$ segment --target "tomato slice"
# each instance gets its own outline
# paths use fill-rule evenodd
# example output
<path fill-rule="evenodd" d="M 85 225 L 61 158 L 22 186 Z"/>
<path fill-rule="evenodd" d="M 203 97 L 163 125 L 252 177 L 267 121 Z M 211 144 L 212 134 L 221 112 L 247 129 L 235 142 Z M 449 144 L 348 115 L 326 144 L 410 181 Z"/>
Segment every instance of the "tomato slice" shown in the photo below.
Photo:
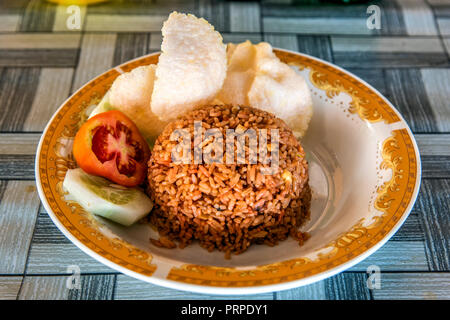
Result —
<path fill-rule="evenodd" d="M 96 115 L 83 124 L 77 133 L 74 140 L 73 151 L 75 159 L 79 166 L 87 173 L 104 177 L 120 185 L 131 187 L 141 184 L 144 180 L 147 173 L 147 164 L 150 154 L 150 149 L 134 123 L 126 116 L 121 112 L 117 110 L 113 110 Z"/>

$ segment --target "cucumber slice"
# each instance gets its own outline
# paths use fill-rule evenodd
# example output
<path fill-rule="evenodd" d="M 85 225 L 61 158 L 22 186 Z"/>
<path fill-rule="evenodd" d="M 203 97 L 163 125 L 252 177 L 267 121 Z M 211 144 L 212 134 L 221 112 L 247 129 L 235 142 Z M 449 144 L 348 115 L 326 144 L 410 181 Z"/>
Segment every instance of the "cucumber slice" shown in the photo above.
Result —
<path fill-rule="evenodd" d="M 93 109 L 89 116 L 89 118 L 90 118 L 100 113 L 110 111 L 115 109 L 109 102 L 109 90 L 104 96 L 97 106 Z"/>
<path fill-rule="evenodd" d="M 63 185 L 64 189 L 87 211 L 114 221 L 123 225 L 129 226 L 145 216 L 150 212 L 153 206 L 152 202 L 142 190 L 138 188 L 128 188 L 115 184 L 104 178 L 87 174 L 81 168 L 67 170 Z"/>

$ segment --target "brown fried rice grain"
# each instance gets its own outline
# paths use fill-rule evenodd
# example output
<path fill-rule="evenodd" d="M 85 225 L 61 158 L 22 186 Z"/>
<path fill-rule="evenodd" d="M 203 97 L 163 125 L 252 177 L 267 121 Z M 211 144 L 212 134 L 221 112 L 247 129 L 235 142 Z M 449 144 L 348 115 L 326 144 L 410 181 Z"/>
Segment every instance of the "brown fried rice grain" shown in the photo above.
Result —
<path fill-rule="evenodd" d="M 285 123 L 271 114 L 251 107 L 209 106 L 196 109 L 168 124 L 155 143 L 149 163 L 147 192 L 155 203 L 155 207 L 149 218 L 150 223 L 158 228 L 160 235 L 160 240 L 150 239 L 154 245 L 170 248 L 176 247 L 175 240 L 182 249 L 194 240 L 198 240 L 201 246 L 210 251 L 217 249 L 225 252 L 227 258 L 232 253 L 242 253 L 253 243 L 272 246 L 285 239 L 290 235 L 302 245 L 308 235 L 297 230 L 309 217 L 311 191 L 308 182 L 308 166 L 303 148 Z M 216 164 L 177 164 L 171 160 L 171 151 L 178 142 L 169 140 L 174 129 L 188 128 L 193 137 L 194 122 L 198 120 L 202 121 L 203 128 L 218 128 L 222 133 L 225 141 L 226 129 L 244 130 L 250 128 L 257 130 L 266 129 L 270 142 L 270 129 L 279 129 L 279 167 L 274 175 L 262 175 L 260 169 L 266 164 Z"/>

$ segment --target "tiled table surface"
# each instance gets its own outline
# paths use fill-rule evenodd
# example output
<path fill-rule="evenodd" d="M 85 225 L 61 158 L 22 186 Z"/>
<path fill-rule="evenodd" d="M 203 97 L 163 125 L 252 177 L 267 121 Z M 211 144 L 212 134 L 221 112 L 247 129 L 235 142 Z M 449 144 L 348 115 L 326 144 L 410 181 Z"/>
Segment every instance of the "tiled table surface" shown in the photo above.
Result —
<path fill-rule="evenodd" d="M 366 26 L 368 4 L 342 6 L 331 4 L 318 6 L 290 0 L 251 2 L 215 1 L 211 0 L 111 1 L 105 4 L 81 8 L 82 30 L 69 31 L 66 26 L 68 8 L 36 0 L 0 0 L 0 287 L 0 299 L 163 299 L 167 298 L 204 299 L 222 298 L 167 289 L 139 281 L 114 271 L 86 255 L 65 238 L 52 222 L 41 205 L 34 182 L 34 162 L 36 145 L 46 123 L 57 108 L 69 95 L 94 76 L 119 63 L 159 49 L 161 24 L 172 10 L 192 13 L 206 18 L 221 32 L 226 42 L 237 42 L 249 39 L 255 42 L 268 41 L 275 46 L 307 53 L 332 62 L 351 71 L 374 86 L 390 99 L 406 119 L 415 134 L 421 153 L 423 176 L 419 197 L 408 219 L 395 236 L 377 252 L 364 261 L 345 272 L 323 281 L 292 290 L 249 296 L 258 299 L 439 299 L 450 299 L 449 221 L 450 204 L 450 0 L 415 0 L 375 1 L 381 10 L 381 30 L 370 30 Z M 366 283 L 368 266 L 374 264 L 381 268 L 381 289 L 368 290 Z M 66 289 L 70 265 L 78 265 L 81 270 L 81 290 Z M 235 295 L 227 299 L 240 299 Z"/>

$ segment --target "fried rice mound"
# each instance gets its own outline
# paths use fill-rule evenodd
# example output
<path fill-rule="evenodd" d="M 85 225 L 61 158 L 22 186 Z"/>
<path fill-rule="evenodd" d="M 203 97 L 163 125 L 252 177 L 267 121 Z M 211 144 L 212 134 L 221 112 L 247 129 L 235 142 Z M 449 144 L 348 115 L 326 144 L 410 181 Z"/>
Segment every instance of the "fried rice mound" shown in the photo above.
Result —
<path fill-rule="evenodd" d="M 300 245 L 307 239 L 308 235 L 299 231 L 299 227 L 309 218 L 311 192 L 308 182 L 308 166 L 303 148 L 283 120 L 277 118 L 270 113 L 250 107 L 222 105 L 197 108 L 185 114 L 167 125 L 156 141 L 149 162 L 147 192 L 156 205 L 149 218 L 149 222 L 158 228 L 160 239 L 151 239 L 152 243 L 158 246 L 172 248 L 178 246 L 182 248 L 196 240 L 209 251 L 218 250 L 225 252 L 227 259 L 232 253 L 237 254 L 244 252 L 253 244 L 275 245 L 290 236 L 297 240 Z M 271 157 L 274 147 L 270 144 L 276 128 L 279 136 L 279 165 L 268 175 L 264 170 L 270 167 L 271 163 L 250 162 L 248 147 L 246 148 L 245 163 L 235 161 L 228 165 L 225 159 L 225 151 L 221 163 L 209 163 L 192 161 L 181 163 L 172 159 L 172 152 L 179 142 L 172 135 L 176 129 L 185 129 L 194 137 L 194 121 L 200 121 L 204 130 L 217 128 L 223 134 L 223 141 L 227 141 L 227 130 L 233 129 L 239 134 L 253 128 L 258 134 L 262 132 L 267 133 L 267 157 Z M 208 141 L 202 144 L 202 149 L 207 147 Z M 235 146 L 234 159 L 238 159 Z M 191 151 L 195 146 L 191 143 Z"/>

